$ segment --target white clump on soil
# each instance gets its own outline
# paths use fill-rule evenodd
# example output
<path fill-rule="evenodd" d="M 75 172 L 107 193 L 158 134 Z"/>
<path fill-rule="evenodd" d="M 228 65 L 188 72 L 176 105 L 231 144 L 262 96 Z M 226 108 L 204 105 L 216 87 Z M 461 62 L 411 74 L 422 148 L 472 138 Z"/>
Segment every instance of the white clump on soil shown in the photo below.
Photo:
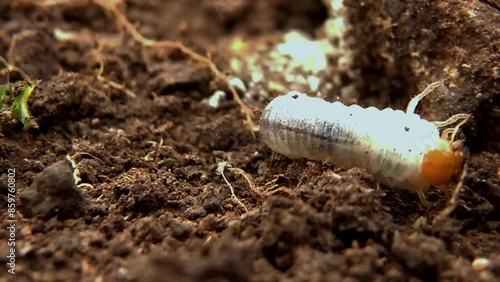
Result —
<path fill-rule="evenodd" d="M 248 86 L 243 98 L 245 102 L 250 104 L 269 101 L 271 92 L 273 95 L 286 93 L 292 89 L 312 93 L 320 92 L 328 79 L 329 67 L 329 55 L 335 53 L 335 51 L 329 40 L 316 40 L 301 31 L 292 30 L 276 38 L 270 38 L 271 43 L 262 41 L 237 41 L 239 49 L 235 52 L 230 64 L 232 70 L 246 81 Z"/>
<path fill-rule="evenodd" d="M 333 52 L 333 47 L 326 41 L 312 40 L 302 33 L 297 31 L 292 31 L 284 35 L 285 42 L 276 46 L 276 50 L 279 55 L 284 55 L 290 57 L 289 67 L 293 69 L 298 68 L 302 68 L 305 72 L 309 72 L 314 74 L 326 69 L 328 63 L 326 54 Z"/>
<path fill-rule="evenodd" d="M 355 101 L 358 94 L 351 83 L 357 80 L 357 75 L 351 71 L 353 53 L 350 47 L 353 43 L 352 39 L 348 36 L 351 27 L 346 18 L 346 8 L 343 4 L 343 0 L 322 0 L 328 11 L 328 17 L 320 28 L 316 31 L 315 37 L 300 30 L 291 30 L 281 35 L 255 39 L 249 39 L 235 38 L 231 44 L 230 49 L 231 54 L 230 65 L 231 70 L 245 82 L 247 88 L 244 92 L 243 99 L 247 104 L 266 103 L 274 96 L 281 95 L 293 90 L 309 93 L 309 95 L 322 97 L 328 100 L 341 100 L 345 93 L 349 91 L 349 102 Z M 346 86 L 349 90 L 342 91 Z"/>
<path fill-rule="evenodd" d="M 221 90 L 216 90 L 212 95 L 207 101 L 208 105 L 212 108 L 216 109 L 220 108 L 222 102 L 224 102 L 226 97 L 226 93 L 225 92 Z"/>

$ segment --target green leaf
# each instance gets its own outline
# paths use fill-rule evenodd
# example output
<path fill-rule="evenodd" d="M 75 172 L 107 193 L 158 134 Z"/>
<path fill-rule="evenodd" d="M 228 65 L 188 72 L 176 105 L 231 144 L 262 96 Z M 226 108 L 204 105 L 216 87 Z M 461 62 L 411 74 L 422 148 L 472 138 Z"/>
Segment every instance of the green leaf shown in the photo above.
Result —
<path fill-rule="evenodd" d="M 30 84 L 26 83 L 26 84 L 22 91 L 16 96 L 12 105 L 12 113 L 14 118 L 20 120 L 24 126 L 24 130 L 31 128 L 36 128 L 39 126 L 29 112 L 27 102 L 29 97 L 39 82 L 33 82 Z"/>

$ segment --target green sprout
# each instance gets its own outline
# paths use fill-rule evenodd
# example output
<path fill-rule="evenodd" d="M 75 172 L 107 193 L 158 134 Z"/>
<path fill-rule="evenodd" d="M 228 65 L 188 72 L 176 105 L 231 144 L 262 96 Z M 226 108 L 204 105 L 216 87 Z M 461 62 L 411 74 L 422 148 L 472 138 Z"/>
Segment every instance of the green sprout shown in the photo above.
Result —
<path fill-rule="evenodd" d="M 0 122 L 3 122 L 3 117 L 10 116 L 14 119 L 22 122 L 25 130 L 32 128 L 38 128 L 38 125 L 35 120 L 31 115 L 28 109 L 27 101 L 35 88 L 41 81 L 33 81 L 17 67 L 10 65 L 0 56 L 0 61 L 6 66 L 5 70 L 7 71 L 7 84 L 0 84 Z M 11 71 L 15 71 L 19 73 L 23 76 L 24 80 L 16 82 L 14 85 L 9 82 L 9 74 Z"/>

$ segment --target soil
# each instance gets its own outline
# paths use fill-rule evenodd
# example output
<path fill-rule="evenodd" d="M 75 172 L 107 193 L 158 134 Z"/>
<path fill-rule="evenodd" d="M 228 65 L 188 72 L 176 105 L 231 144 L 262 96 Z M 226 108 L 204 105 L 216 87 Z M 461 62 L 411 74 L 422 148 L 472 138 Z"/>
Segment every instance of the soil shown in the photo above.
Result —
<path fill-rule="evenodd" d="M 27 104 L 39 127 L 23 131 L 22 123 L 10 122 L 3 125 L 0 139 L 1 205 L 7 207 L 7 171 L 14 168 L 17 187 L 16 260 L 14 277 L 2 266 L 0 281 L 463 281 L 500 281 L 500 88 L 499 84 L 500 6 L 497 1 L 363 1 L 363 6 L 346 0 L 347 17 L 353 24 L 351 48 L 359 60 L 353 63 L 342 81 L 356 85 L 360 104 L 400 108 L 427 83 L 445 76 L 450 91 L 424 102 L 419 111 L 423 117 L 436 121 L 455 113 L 470 112 L 473 118 L 463 129 L 470 152 L 468 170 L 456 209 L 443 221 L 435 222 L 436 215 L 448 205 L 450 194 L 434 188 L 425 193 L 431 206 L 424 206 L 415 193 L 382 185 L 361 169 L 346 170 L 329 164 L 275 157 L 248 125 L 245 114 L 222 80 L 217 80 L 210 68 L 174 48 L 149 48 L 140 44 L 116 22 L 113 14 L 92 1 L 65 1 L 56 5 L 42 5 L 45 1 L 0 1 L 0 55 L 32 77 L 41 80 Z M 225 74 L 231 57 L 227 45 L 236 37 L 251 38 L 255 44 L 267 46 L 283 33 L 296 28 L 314 36 L 330 14 L 325 1 L 247 0 L 222 1 L 148 1 L 115 1 L 120 11 L 148 39 L 180 41 L 203 56 L 209 52 L 213 61 Z M 5 267 L 9 248 L 8 212 L 1 212 L 0 261 Z M 229 93 L 217 108 L 208 106 L 207 99 L 220 88 Z M 255 123 L 269 99 L 253 103 Z M 488 258 L 489 264 L 481 268 L 471 262 L 478 258 Z M 81 180 L 75 183 L 74 168 L 66 156 L 71 155 Z M 231 184 L 241 204 L 232 197 L 227 181 Z M 20 81 L 21 77 L 13 71 L 9 81 Z M 230 164 L 223 169 L 226 180 L 219 172 L 224 161 Z"/>

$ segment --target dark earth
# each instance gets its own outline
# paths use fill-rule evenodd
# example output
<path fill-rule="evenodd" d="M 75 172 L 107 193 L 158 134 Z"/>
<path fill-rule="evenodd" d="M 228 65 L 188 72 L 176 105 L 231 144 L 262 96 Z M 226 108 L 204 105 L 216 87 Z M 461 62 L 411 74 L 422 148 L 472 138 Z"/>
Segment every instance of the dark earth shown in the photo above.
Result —
<path fill-rule="evenodd" d="M 344 0 L 347 18 L 352 24 L 349 45 L 356 59 L 347 70 L 339 70 L 340 83 L 351 84 L 361 93 L 358 104 L 404 109 L 406 103 L 429 83 L 441 79 L 453 95 L 440 92 L 425 99 L 417 111 L 427 120 L 442 120 L 458 112 L 473 115 L 461 133 L 470 151 L 467 174 L 458 196 L 457 206 L 447 218 L 437 221 L 436 216 L 449 205 L 450 192 L 432 188 L 425 194 L 431 206 L 424 206 L 417 195 L 406 190 L 383 186 L 361 169 L 346 170 L 330 164 L 274 156 L 248 124 L 245 113 L 224 80 L 230 74 L 228 44 L 235 37 L 250 38 L 265 45 L 290 29 L 299 29 L 313 36 L 321 36 L 320 28 L 328 16 L 327 1 L 254 0 L 182 0 L 72 1 L 0 0 L 0 55 L 32 78 L 41 80 L 27 103 L 39 127 L 23 130 L 22 123 L 4 119 L 0 138 L 1 220 L 0 243 L 1 281 L 500 281 L 500 2 L 493 0 L 410 1 L 396 0 Z M 8 254 L 7 171 L 15 168 L 17 192 L 15 276 L 7 272 Z M 187 53 L 180 46 L 149 46 L 130 33 L 134 27 L 145 38 L 181 43 L 204 58 L 209 52 L 212 65 Z M 228 93 L 216 110 L 205 102 L 218 89 Z M 269 99 L 250 106 L 255 124 Z M 82 181 L 76 183 L 68 154 L 73 158 Z M 242 205 L 234 197 L 218 169 L 225 162 L 224 174 Z M 8 79 L 12 83 L 23 79 L 13 71 Z M 0 83 L 8 83 L 5 71 Z M 246 81 L 247 74 L 234 74 Z M 127 29 L 122 19 L 133 23 Z M 221 73 L 215 74 L 211 66 L 216 66 Z M 488 259 L 488 263 L 477 263 L 480 258 Z"/>

